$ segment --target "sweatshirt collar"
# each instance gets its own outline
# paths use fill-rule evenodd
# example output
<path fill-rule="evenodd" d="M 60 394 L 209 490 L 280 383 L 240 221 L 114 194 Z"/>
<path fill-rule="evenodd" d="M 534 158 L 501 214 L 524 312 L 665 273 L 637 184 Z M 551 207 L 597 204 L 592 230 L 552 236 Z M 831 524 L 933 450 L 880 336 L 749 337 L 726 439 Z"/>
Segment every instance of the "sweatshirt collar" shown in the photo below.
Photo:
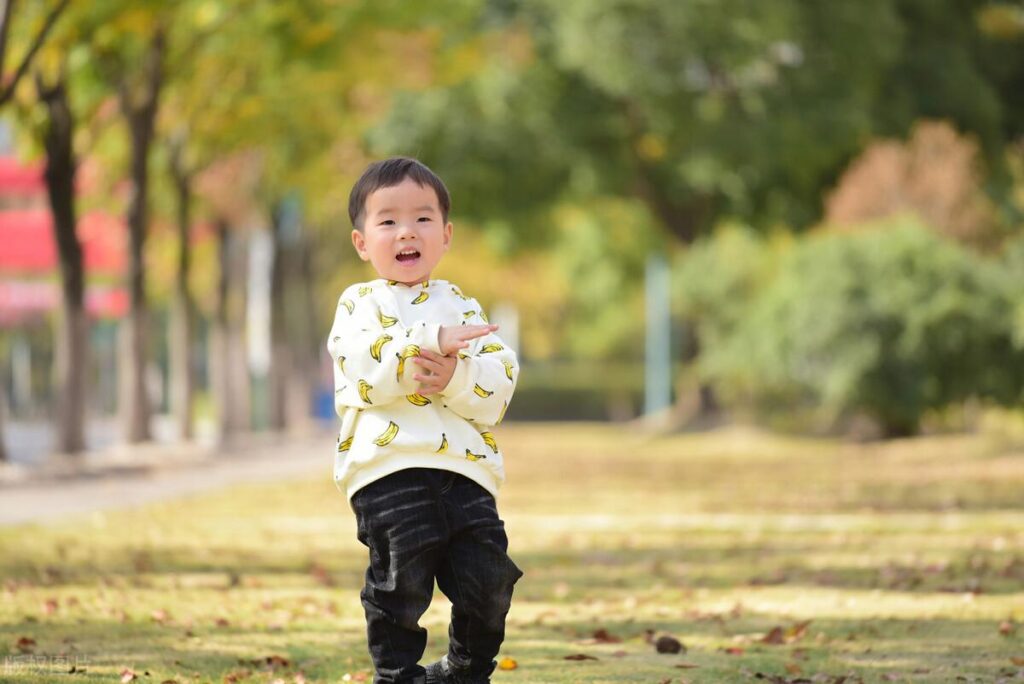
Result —
<path fill-rule="evenodd" d="M 435 279 L 428 279 L 410 286 L 395 280 L 383 280 L 389 287 L 403 288 L 409 290 L 425 290 L 435 285 L 441 284 L 443 281 Z"/>

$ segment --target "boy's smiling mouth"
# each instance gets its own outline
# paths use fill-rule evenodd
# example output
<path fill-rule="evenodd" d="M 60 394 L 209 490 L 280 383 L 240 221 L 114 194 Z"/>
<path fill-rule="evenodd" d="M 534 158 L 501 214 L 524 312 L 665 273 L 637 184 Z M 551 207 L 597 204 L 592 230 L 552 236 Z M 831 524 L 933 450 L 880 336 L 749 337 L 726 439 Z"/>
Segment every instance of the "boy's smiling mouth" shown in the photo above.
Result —
<path fill-rule="evenodd" d="M 412 249 L 403 249 L 396 257 L 397 260 L 402 263 L 412 263 L 419 259 L 420 255 L 419 251 Z"/>

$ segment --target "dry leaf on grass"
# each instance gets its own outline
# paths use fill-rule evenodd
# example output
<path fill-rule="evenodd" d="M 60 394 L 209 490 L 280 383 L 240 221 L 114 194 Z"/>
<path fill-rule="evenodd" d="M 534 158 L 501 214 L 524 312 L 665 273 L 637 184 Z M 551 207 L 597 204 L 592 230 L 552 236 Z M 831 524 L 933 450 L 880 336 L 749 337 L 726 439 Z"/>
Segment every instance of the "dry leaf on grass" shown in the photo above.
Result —
<path fill-rule="evenodd" d="M 518 666 L 517 661 L 509 657 L 504 657 L 498 664 L 498 669 L 503 670 L 515 670 Z"/>
<path fill-rule="evenodd" d="M 685 652 L 685 648 L 679 640 L 669 635 L 665 635 L 658 638 L 655 644 L 656 652 L 663 654 L 676 654 L 681 652 Z"/>
<path fill-rule="evenodd" d="M 578 661 L 591 660 L 598 660 L 598 658 L 590 655 L 579 653 L 581 654 L 576 654 L 568 655 L 563 658 L 566 660 Z"/>

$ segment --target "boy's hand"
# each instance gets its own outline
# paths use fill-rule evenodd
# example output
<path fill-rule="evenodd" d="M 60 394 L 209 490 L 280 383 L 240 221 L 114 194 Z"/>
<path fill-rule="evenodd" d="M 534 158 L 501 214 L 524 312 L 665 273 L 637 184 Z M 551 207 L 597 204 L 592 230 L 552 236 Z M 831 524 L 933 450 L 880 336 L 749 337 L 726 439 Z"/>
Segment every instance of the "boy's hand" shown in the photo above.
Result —
<path fill-rule="evenodd" d="M 442 355 L 448 356 L 469 346 L 469 340 L 485 336 L 497 330 L 499 326 L 492 324 L 485 325 L 441 326 L 438 335 L 438 345 Z"/>
<path fill-rule="evenodd" d="M 418 393 L 422 395 L 428 395 L 441 392 L 448 384 L 453 376 L 458 359 L 453 357 L 439 355 L 422 348 L 419 356 L 413 357 L 413 361 L 424 369 L 424 373 L 415 373 L 413 379 L 420 383 Z M 464 328 L 469 326 L 460 326 Z"/>

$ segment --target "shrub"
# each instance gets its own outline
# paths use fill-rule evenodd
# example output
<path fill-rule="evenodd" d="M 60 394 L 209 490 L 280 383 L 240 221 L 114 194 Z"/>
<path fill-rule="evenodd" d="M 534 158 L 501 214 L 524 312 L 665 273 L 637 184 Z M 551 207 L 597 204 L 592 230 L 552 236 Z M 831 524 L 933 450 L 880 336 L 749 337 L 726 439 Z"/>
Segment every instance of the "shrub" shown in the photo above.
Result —
<path fill-rule="evenodd" d="M 1005 264 L 978 257 L 909 220 L 891 220 L 867 230 L 850 233 L 820 233 L 806 237 L 784 256 L 773 279 L 758 295 L 748 301 L 733 331 L 715 346 L 705 348 L 700 367 L 728 400 L 750 400 L 768 412 L 803 408 L 830 423 L 848 416 L 865 414 L 875 419 L 888 436 L 915 433 L 923 412 L 974 396 L 987 397 L 1004 404 L 1018 403 L 1024 383 L 1024 353 L 1014 333 L 1012 280 Z"/>

